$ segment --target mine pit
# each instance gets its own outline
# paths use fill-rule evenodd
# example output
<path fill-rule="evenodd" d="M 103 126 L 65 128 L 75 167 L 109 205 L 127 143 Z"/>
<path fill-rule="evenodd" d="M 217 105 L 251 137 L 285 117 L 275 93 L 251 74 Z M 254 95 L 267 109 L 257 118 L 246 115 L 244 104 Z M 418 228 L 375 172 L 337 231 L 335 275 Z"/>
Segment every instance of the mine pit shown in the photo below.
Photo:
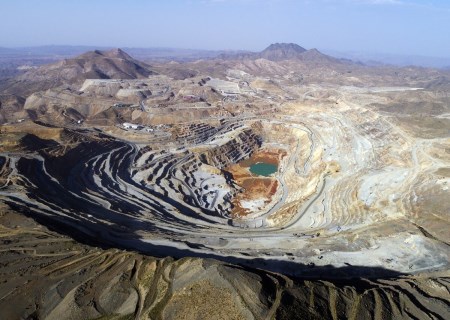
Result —
<path fill-rule="evenodd" d="M 195 60 L 141 63 L 121 50 L 97 51 L 31 70 L 13 79 L 0 78 L 0 319 L 230 319 L 352 318 L 357 319 L 449 319 L 450 239 L 450 138 L 450 71 L 412 68 L 373 67 L 331 57 L 291 44 L 273 44 L 261 53 L 239 53 L 235 60 L 227 53 L 216 58 Z"/>

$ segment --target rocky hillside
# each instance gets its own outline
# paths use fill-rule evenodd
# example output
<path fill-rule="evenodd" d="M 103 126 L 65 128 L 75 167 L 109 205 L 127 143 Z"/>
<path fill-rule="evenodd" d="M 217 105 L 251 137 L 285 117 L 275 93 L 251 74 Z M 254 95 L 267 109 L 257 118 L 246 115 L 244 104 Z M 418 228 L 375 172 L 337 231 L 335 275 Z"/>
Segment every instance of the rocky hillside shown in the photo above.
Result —
<path fill-rule="evenodd" d="M 31 70 L 18 78 L 19 80 L 26 81 L 47 81 L 51 80 L 62 84 L 83 81 L 86 79 L 133 79 L 144 78 L 153 73 L 148 65 L 136 60 L 120 49 L 115 49 L 108 51 L 100 51 L 98 50 L 85 53 L 72 59 L 65 59 L 54 64 L 43 66 L 35 70 Z"/>
<path fill-rule="evenodd" d="M 310 63 L 343 63 L 344 61 L 324 54 L 315 49 L 306 50 L 305 48 L 293 43 L 275 43 L 260 52 L 246 52 L 234 54 L 223 54 L 219 56 L 221 59 L 228 60 L 252 60 L 263 59 L 275 62 L 278 62 L 290 60 L 298 62 L 302 61 Z"/>
<path fill-rule="evenodd" d="M 74 58 L 64 60 L 51 64 L 42 66 L 36 69 L 32 69 L 24 74 L 17 77 L 0 85 L 0 89 L 7 93 L 12 93 L 27 96 L 33 92 L 46 90 L 64 85 L 82 84 L 85 79 L 141 79 L 155 73 L 150 66 L 133 58 L 120 49 L 114 49 L 109 51 L 99 51 L 99 50 L 88 52 Z"/>
<path fill-rule="evenodd" d="M 242 267 L 207 259 L 187 258 L 176 260 L 169 258 L 159 259 L 121 250 L 94 248 L 76 242 L 70 238 L 60 235 L 17 213 L 1 210 L 0 221 L 2 241 L 0 247 L 0 288 L 0 308 L 3 319 L 215 319 L 449 319 L 449 300 L 450 277 L 441 275 L 413 276 L 394 279 L 359 279 L 332 281 L 309 279 L 293 279 L 274 273 Z"/>
<path fill-rule="evenodd" d="M 281 43 L 272 44 L 260 53 L 259 57 L 269 60 L 274 61 L 282 60 L 295 59 L 299 58 L 303 53 L 307 51 L 307 50 L 300 46 L 296 44 L 291 43 L 287 44 Z"/>
<path fill-rule="evenodd" d="M 16 114 L 19 118 L 24 116 L 23 110 L 23 106 L 25 102 L 25 99 L 16 95 L 10 94 L 4 95 L 0 94 L 0 124 L 5 122 L 9 119 L 14 117 Z"/>

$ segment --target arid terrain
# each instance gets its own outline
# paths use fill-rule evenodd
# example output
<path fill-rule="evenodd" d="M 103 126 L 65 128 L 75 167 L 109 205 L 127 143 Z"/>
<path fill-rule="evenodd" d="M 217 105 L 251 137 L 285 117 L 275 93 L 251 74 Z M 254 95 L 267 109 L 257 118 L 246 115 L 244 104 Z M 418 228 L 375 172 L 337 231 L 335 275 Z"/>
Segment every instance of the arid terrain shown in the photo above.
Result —
<path fill-rule="evenodd" d="M 120 49 L 90 52 L 36 68 L 0 81 L 0 308 L 7 319 L 396 319 L 450 319 L 450 71 L 413 67 L 372 67 L 328 56 L 314 49 L 308 50 L 294 44 L 273 44 L 260 53 L 223 54 L 216 58 L 184 62 L 138 61 Z"/>

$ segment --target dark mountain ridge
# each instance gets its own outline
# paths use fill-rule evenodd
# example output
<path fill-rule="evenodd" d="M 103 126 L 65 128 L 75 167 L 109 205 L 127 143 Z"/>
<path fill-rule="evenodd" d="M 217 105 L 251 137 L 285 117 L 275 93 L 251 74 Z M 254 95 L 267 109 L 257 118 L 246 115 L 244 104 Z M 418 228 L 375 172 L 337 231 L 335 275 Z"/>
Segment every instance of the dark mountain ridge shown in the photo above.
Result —
<path fill-rule="evenodd" d="M 344 60 L 334 58 L 330 56 L 326 55 L 315 49 L 308 50 L 294 43 L 273 43 L 261 52 L 246 52 L 233 54 L 221 54 L 218 58 L 226 60 L 249 60 L 264 59 L 276 62 L 290 60 L 296 60 L 317 63 L 343 63 Z M 348 60 L 344 61 L 348 63 Z"/>
<path fill-rule="evenodd" d="M 276 43 L 272 44 L 260 53 L 259 54 L 260 57 L 268 60 L 275 61 L 281 60 L 296 59 L 300 57 L 304 53 L 308 50 L 296 44 L 292 43 Z"/>

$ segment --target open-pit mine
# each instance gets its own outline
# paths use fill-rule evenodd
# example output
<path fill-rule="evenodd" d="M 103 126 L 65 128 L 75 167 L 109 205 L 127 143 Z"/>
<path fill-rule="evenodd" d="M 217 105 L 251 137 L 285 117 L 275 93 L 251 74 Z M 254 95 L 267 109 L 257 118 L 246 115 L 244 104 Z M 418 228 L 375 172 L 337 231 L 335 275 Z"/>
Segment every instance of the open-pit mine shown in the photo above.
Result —
<path fill-rule="evenodd" d="M 201 268 L 208 270 L 238 265 L 256 274 L 241 276 L 251 292 L 277 290 L 257 307 L 246 303 L 248 293 L 235 294 L 237 318 L 292 318 L 291 309 L 319 317 L 324 312 L 333 319 L 344 317 L 384 319 L 391 317 L 444 319 L 449 317 L 450 213 L 450 76 L 448 72 L 415 68 L 368 67 L 328 57 L 315 50 L 299 51 L 297 57 L 270 59 L 277 47 L 268 48 L 265 55 L 236 57 L 185 63 L 159 63 L 150 65 L 136 61 L 120 50 L 88 53 L 77 58 L 30 71 L 1 85 L 0 208 L 3 216 L 14 216 L 17 222 L 1 225 L 1 266 L 26 278 L 22 283 L 11 283 L 3 270 L 0 276 L 0 308 L 35 290 L 49 290 L 34 273 L 63 278 L 81 272 L 92 273 L 112 272 L 114 280 L 128 256 L 135 255 L 134 267 L 126 267 L 130 278 L 146 277 L 144 265 L 155 265 L 151 272 L 170 274 L 182 286 L 200 276 L 199 265 L 209 257 L 220 261 Z M 38 301 L 19 314 L 8 309 L 11 316 L 37 313 L 56 320 L 67 308 L 94 318 L 109 314 L 175 318 L 184 294 L 174 287 L 170 299 L 152 296 L 139 285 L 121 295 L 121 309 L 114 309 L 101 293 L 91 293 L 96 304 L 83 310 L 79 284 L 74 283 Z M 371 302 L 367 305 L 347 297 L 341 310 L 335 302 L 350 291 L 332 282 L 350 278 L 369 279 L 362 287 L 372 290 L 367 297 L 356 287 L 353 297 Z M 190 280 L 175 278 L 175 269 L 145 256 L 182 258 L 177 272 Z M 327 291 L 327 306 L 321 311 L 311 306 L 314 290 Z M 46 80 L 56 71 L 75 75 L 53 84 Z M 101 70 L 105 65 L 107 60 L 115 61 L 116 73 Z M 271 288 L 252 288 L 255 277 L 268 277 L 260 283 Z M 77 240 L 77 250 L 54 239 Z M 288 300 L 300 301 L 309 307 L 286 307 Z M 232 271 L 220 271 L 221 277 L 234 283 Z M 112 252 L 107 260 L 98 261 L 101 250 Z M 56 249 L 40 253 L 39 242 Z M 292 284 L 288 278 L 303 279 L 307 284 Z M 311 295 L 298 293 L 306 286 L 312 287 Z M 113 263 L 111 258 L 120 254 L 122 258 Z M 162 283 L 152 289 L 163 292 Z M 103 274 L 101 283 L 110 283 Z"/>

